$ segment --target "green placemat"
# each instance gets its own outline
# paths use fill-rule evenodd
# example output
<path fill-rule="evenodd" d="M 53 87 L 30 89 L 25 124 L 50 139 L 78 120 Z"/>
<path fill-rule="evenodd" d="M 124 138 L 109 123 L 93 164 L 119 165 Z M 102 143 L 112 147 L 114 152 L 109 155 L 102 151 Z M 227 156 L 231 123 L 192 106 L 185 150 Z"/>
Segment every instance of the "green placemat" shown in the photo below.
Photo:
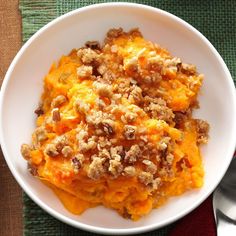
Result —
<path fill-rule="evenodd" d="M 235 81 L 236 81 L 236 5 L 235 0 L 223 0 L 225 1 L 215 0 L 210 1 L 202 0 L 197 1 L 187 0 L 138 0 L 134 1 L 131 0 L 127 2 L 141 3 L 159 8 L 165 10 L 178 16 L 190 23 L 207 37 L 214 45 L 225 61 Z M 72 0 L 20 0 L 20 8 L 22 15 L 22 22 L 23 42 L 27 41 L 29 37 L 44 25 L 55 18 L 67 12 L 77 8 L 96 3 L 108 2 L 109 1 L 93 0 L 84 0 L 80 1 Z M 84 235 L 88 236 L 93 234 L 76 229 L 60 222 L 47 214 L 25 195 L 23 199 L 24 207 L 24 236 L 38 236 L 42 235 L 49 236 L 63 236 Z M 158 230 L 144 234 L 151 236 L 162 236 L 167 235 L 171 225 Z"/>

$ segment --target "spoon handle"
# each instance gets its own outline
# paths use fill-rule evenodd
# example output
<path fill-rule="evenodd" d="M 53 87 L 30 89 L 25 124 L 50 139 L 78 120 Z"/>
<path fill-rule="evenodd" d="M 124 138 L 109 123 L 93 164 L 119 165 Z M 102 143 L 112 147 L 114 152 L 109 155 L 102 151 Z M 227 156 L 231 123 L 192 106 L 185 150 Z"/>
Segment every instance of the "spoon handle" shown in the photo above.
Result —
<path fill-rule="evenodd" d="M 235 236 L 236 234 L 236 224 L 233 223 L 228 220 L 227 219 L 222 213 L 218 212 L 217 217 L 217 236 Z"/>

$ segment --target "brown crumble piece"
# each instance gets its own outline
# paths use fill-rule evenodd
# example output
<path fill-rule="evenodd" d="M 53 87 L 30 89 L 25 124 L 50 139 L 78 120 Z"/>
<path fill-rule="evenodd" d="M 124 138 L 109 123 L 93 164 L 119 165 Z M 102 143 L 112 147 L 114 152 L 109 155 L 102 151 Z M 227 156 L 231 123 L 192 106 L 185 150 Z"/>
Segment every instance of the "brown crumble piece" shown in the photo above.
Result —
<path fill-rule="evenodd" d="M 115 29 L 117 28 L 112 28 L 114 29 L 110 29 L 107 33 L 106 40 L 105 38 L 105 43 L 107 43 L 111 41 L 113 39 L 118 37 L 124 33 L 123 29 L 121 28 Z"/>
<path fill-rule="evenodd" d="M 35 135 L 36 143 L 43 141 L 45 141 L 47 138 L 48 140 L 46 128 L 43 126 L 36 128 L 34 134 Z"/>
<path fill-rule="evenodd" d="M 181 63 L 180 69 L 182 73 L 186 74 L 187 75 L 195 75 L 196 73 L 196 66 L 194 65 L 185 63 Z"/>
<path fill-rule="evenodd" d="M 78 57 L 81 58 L 82 62 L 85 64 L 90 64 L 95 62 L 99 60 L 99 54 L 95 51 L 90 48 L 81 48 L 83 49 L 79 49 L 77 52 Z"/>
<path fill-rule="evenodd" d="M 104 75 L 106 73 L 107 69 L 107 67 L 105 65 L 101 64 L 97 69 L 98 72 L 102 75 Z"/>
<path fill-rule="evenodd" d="M 144 110 L 149 113 L 150 113 L 151 117 L 156 119 L 160 119 L 168 122 L 172 120 L 174 118 L 174 114 L 171 109 L 167 107 L 165 100 L 158 98 L 154 99 L 147 96 L 146 95 L 145 100 L 148 105 L 149 102 L 149 105 L 144 107 Z"/>
<path fill-rule="evenodd" d="M 164 62 L 164 66 L 162 68 L 162 74 L 165 75 L 167 71 L 167 70 L 177 72 L 178 70 L 179 65 L 181 65 L 181 61 L 180 58 L 174 57 L 170 59 L 166 59 Z"/>
<path fill-rule="evenodd" d="M 77 75 L 81 78 L 87 78 L 91 76 L 93 72 L 93 67 L 91 66 L 81 65 L 81 66 L 77 68 Z"/>
<path fill-rule="evenodd" d="M 37 167 L 28 162 L 27 165 L 27 169 L 32 176 L 38 176 L 38 174 Z"/>
<path fill-rule="evenodd" d="M 64 146 L 68 145 L 68 140 L 66 136 L 64 135 L 60 136 L 59 136 L 54 139 L 53 143 L 56 147 L 57 151 L 61 152 L 61 150 L 62 150 Z"/>
<path fill-rule="evenodd" d="M 123 147 L 124 146 L 114 146 L 116 147 L 111 147 L 110 152 L 112 160 L 113 159 L 118 160 L 120 161 L 121 159 L 122 161 L 125 156 L 125 151 Z"/>
<path fill-rule="evenodd" d="M 108 150 L 104 148 L 101 150 L 99 150 L 99 152 L 98 156 L 101 158 L 110 159 L 110 154 Z"/>
<path fill-rule="evenodd" d="M 124 128 L 124 135 L 127 140 L 134 140 L 135 138 L 135 136 L 137 128 L 136 126 L 129 125 L 125 125 Z"/>
<path fill-rule="evenodd" d="M 138 116 L 136 113 L 130 112 L 129 111 L 127 112 L 123 115 L 121 117 L 121 121 L 126 124 L 127 123 L 135 122 Z"/>
<path fill-rule="evenodd" d="M 112 91 L 112 86 L 110 86 L 110 85 L 97 82 L 94 82 L 93 84 L 99 96 L 104 97 L 106 97 L 111 98 L 113 94 Z"/>
<path fill-rule="evenodd" d="M 198 132 L 197 143 L 200 144 L 204 144 L 208 142 L 208 140 L 209 134 L 208 136 L 209 130 L 209 124 L 205 121 L 200 119 L 196 119 L 195 121 L 197 125 L 197 134 Z"/>
<path fill-rule="evenodd" d="M 73 149 L 69 146 L 64 146 L 61 152 L 63 153 L 61 154 L 65 157 L 70 157 L 73 153 Z"/>
<path fill-rule="evenodd" d="M 89 112 L 87 111 L 89 111 L 91 107 L 90 108 L 90 104 L 86 103 L 80 99 L 77 99 L 74 104 L 74 107 L 77 112 L 83 113 L 85 114 Z"/>
<path fill-rule="evenodd" d="M 31 147 L 27 144 L 22 144 L 21 147 L 21 153 L 23 157 L 27 160 L 29 160 L 31 156 Z"/>
<path fill-rule="evenodd" d="M 51 107 L 54 108 L 56 108 L 60 106 L 67 101 L 66 97 L 63 95 L 59 95 L 53 99 L 51 103 Z"/>
<path fill-rule="evenodd" d="M 124 171 L 123 175 L 127 176 L 132 177 L 136 175 L 136 171 L 135 167 L 131 166 L 128 166 L 124 168 L 123 173 Z"/>
<path fill-rule="evenodd" d="M 126 152 L 125 157 L 125 162 L 132 163 L 136 162 L 137 160 L 141 155 L 141 151 L 140 147 L 136 144 L 134 145 L 132 145 L 129 151 Z"/>
<path fill-rule="evenodd" d="M 47 144 L 44 150 L 44 153 L 49 156 L 51 157 L 55 157 L 55 156 L 59 155 L 59 152 L 58 152 L 55 144 Z"/>
<path fill-rule="evenodd" d="M 95 136 L 93 136 L 89 138 L 88 137 L 88 132 L 84 130 L 81 130 L 76 136 L 76 137 L 78 141 L 78 147 L 79 149 L 82 153 L 87 152 L 90 150 L 92 150 L 96 148 L 97 147 L 97 143 L 95 141 Z"/>
<path fill-rule="evenodd" d="M 87 173 L 88 177 L 92 179 L 97 180 L 105 173 L 105 169 L 103 165 L 105 161 L 105 159 L 103 158 L 98 157 L 94 156 L 92 161 L 88 168 L 88 172 Z"/>
<path fill-rule="evenodd" d="M 153 181 L 153 175 L 149 172 L 142 171 L 139 175 L 138 178 L 141 183 L 145 185 L 148 185 L 152 183 Z"/>
<path fill-rule="evenodd" d="M 139 104 L 143 99 L 142 93 L 142 89 L 140 87 L 136 86 L 135 86 L 133 90 L 131 92 L 129 96 L 130 101 L 131 100 L 133 99 L 134 101 L 134 103 Z"/>
<path fill-rule="evenodd" d="M 54 108 L 52 111 L 52 120 L 55 122 L 59 122 L 61 119 L 60 113 L 58 108 Z"/>
<path fill-rule="evenodd" d="M 149 160 L 145 160 L 141 161 L 146 165 L 146 171 L 152 173 L 150 174 L 155 174 L 157 170 L 157 168 L 155 164 Z"/>
<path fill-rule="evenodd" d="M 118 177 L 118 175 L 120 175 L 123 170 L 123 166 L 120 161 L 116 160 L 110 160 L 109 163 L 109 169 L 108 169 L 114 177 Z"/>

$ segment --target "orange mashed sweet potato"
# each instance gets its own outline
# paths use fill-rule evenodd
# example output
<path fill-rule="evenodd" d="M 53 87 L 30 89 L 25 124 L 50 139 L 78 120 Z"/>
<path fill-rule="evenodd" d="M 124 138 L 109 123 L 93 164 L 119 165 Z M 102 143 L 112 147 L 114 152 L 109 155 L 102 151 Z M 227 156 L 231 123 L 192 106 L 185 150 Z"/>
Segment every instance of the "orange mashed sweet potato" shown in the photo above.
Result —
<path fill-rule="evenodd" d="M 203 75 L 198 74 L 194 65 L 183 63 L 179 58 L 171 56 L 169 52 L 156 44 L 145 40 L 137 29 L 125 33 L 121 28 L 109 30 L 102 46 L 96 41 L 87 42 L 84 47 L 72 50 L 68 56 L 62 56 L 58 63 L 53 64 L 49 72 L 44 79 L 44 90 L 40 104 L 36 111 L 37 117 L 36 128 L 32 135 L 32 144 L 22 144 L 21 153 L 28 162 L 28 166 L 31 173 L 53 189 L 56 194 L 67 209 L 74 214 L 80 214 L 87 209 L 100 205 L 114 209 L 125 218 L 136 220 L 165 203 L 168 198 L 179 195 L 189 190 L 199 188 L 203 185 L 204 173 L 199 145 L 207 142 L 209 125 L 205 121 L 192 118 L 192 110 L 198 107 L 197 97 L 203 80 Z"/>

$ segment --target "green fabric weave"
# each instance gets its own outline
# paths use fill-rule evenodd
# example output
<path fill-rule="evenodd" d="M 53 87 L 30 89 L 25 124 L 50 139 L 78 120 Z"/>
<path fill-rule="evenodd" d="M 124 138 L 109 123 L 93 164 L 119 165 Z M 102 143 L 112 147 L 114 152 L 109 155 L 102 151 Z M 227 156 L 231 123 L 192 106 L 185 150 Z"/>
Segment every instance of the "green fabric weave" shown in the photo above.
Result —
<path fill-rule="evenodd" d="M 210 1 L 202 0 L 195 1 L 189 0 L 145 0 L 127 1 L 123 0 L 123 2 L 133 2 L 140 3 L 156 7 L 165 10 L 178 16 L 194 26 L 209 39 L 224 59 L 230 71 L 235 82 L 236 80 L 236 4 L 235 0 L 214 0 Z M 57 17 L 67 12 L 77 8 L 96 3 L 109 2 L 107 1 L 95 0 L 83 0 L 79 1 L 73 0 L 20 0 L 20 6 L 19 6 L 22 16 L 22 26 L 23 42 L 27 41 L 30 36 L 47 23 Z M 43 211 L 24 194 L 24 236 L 38 236 L 42 235 L 55 236 L 79 235 L 83 236 L 95 235 L 90 233 L 75 229 L 58 221 Z M 155 235 L 160 236 L 168 235 L 168 232 L 171 226 L 170 226 L 145 234 L 151 236 Z M 119 2 L 117 1 L 109 1 L 110 2 Z"/>

